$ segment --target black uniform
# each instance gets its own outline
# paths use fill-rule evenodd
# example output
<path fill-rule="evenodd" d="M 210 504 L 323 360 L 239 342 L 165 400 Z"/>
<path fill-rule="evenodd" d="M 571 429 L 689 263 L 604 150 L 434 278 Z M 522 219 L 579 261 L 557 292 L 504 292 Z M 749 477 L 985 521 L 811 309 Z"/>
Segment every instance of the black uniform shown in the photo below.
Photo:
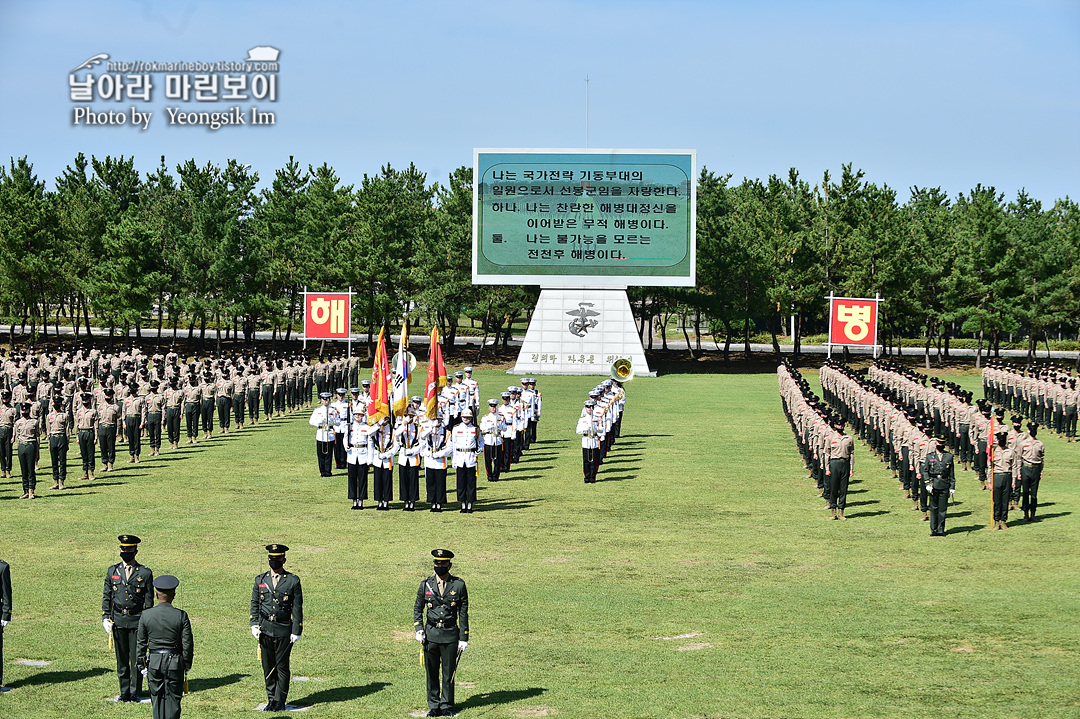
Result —
<path fill-rule="evenodd" d="M 260 628 L 259 640 L 263 673 L 268 701 L 279 703 L 279 709 L 284 707 L 288 692 L 291 675 L 290 668 L 290 658 L 292 647 L 291 636 L 300 636 L 303 628 L 302 589 L 299 577 L 282 569 L 275 585 L 272 571 L 266 571 L 255 578 L 251 599 L 250 624 Z"/>
<path fill-rule="evenodd" d="M 426 672 L 428 707 L 433 712 L 445 712 L 454 710 L 454 675 L 456 671 L 459 641 L 467 642 L 469 637 L 468 614 L 468 596 L 465 582 L 460 578 L 447 573 L 441 594 L 437 575 L 432 575 L 420 583 L 414 607 L 414 627 L 417 632 L 423 632 L 423 649 Z M 440 687 L 440 667 L 441 671 L 441 692 Z"/>
<path fill-rule="evenodd" d="M 153 605 L 153 572 L 147 567 L 133 560 L 130 578 L 125 570 L 126 564 L 122 562 L 110 566 L 105 576 L 102 606 L 103 618 L 114 622 L 111 631 L 113 636 L 121 701 L 136 698 L 142 687 L 142 676 L 137 667 L 137 632 L 141 613 Z"/>
<path fill-rule="evenodd" d="M 922 472 L 924 483 L 930 485 L 928 500 L 931 523 L 931 536 L 945 536 L 945 522 L 947 509 L 951 493 L 955 491 L 954 457 L 950 452 L 936 450 L 929 451 L 923 461 Z"/>
<path fill-rule="evenodd" d="M 12 598 L 11 584 L 9 566 L 5 561 L 0 560 L 0 619 L 4 622 L 10 622 L 11 618 Z M 3 640 L 4 628 L 0 626 L 0 687 L 3 687 Z"/>
<path fill-rule="evenodd" d="M 137 653 L 139 668 L 146 669 L 151 698 L 153 719 L 176 719 L 180 717 L 185 674 L 191 669 L 193 658 L 193 640 L 189 617 L 185 611 L 176 608 L 169 602 L 162 602 L 143 612 L 139 623 L 137 637 Z"/>

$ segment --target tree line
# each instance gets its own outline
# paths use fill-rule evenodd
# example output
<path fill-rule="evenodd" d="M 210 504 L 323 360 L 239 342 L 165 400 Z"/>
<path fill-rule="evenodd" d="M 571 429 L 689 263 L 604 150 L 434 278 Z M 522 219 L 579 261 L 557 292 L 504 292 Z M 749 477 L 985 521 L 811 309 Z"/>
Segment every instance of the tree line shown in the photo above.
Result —
<path fill-rule="evenodd" d="M 170 170 L 163 156 L 155 172 L 139 174 L 132 158 L 86 158 L 81 152 L 48 189 L 25 156 L 0 169 L 0 318 L 13 337 L 17 325 L 48 334 L 48 324 L 69 323 L 86 335 L 150 327 L 204 341 L 209 327 L 219 347 L 247 321 L 287 342 L 302 321 L 302 288 L 356 291 L 352 322 L 371 337 L 379 327 L 396 325 L 405 311 L 439 331 L 452 344 L 462 317 L 478 322 L 486 334 L 505 344 L 512 322 L 530 314 L 539 288 L 471 285 L 472 169 L 460 166 L 444 183 L 432 182 L 413 165 L 401 170 L 387 165 L 355 186 L 343 183 L 329 164 L 304 168 L 292 158 L 261 191 L 258 174 L 236 160 L 200 166 L 191 159 Z M 864 172 L 845 164 L 837 181 L 828 172 L 813 186 L 792 169 L 785 178 L 745 179 L 738 184 L 703 167 L 697 183 L 697 285 L 692 288 L 631 288 L 629 292 L 644 343 L 651 347 L 656 334 L 665 347 L 669 331 L 682 332 L 693 354 L 709 334 L 727 357 L 738 342 L 748 354 L 751 335 L 770 334 L 776 354 L 790 317 L 794 317 L 796 353 L 802 336 L 824 329 L 827 296 L 882 296 L 881 338 L 889 353 L 900 351 L 900 338 L 923 337 L 926 353 L 960 335 L 977 338 L 980 355 L 997 351 L 1004 336 L 1027 337 L 1029 353 L 1053 332 L 1074 336 L 1080 323 L 1080 210 L 1068 196 L 1047 209 L 1021 190 L 1013 200 L 982 184 L 952 199 L 940 188 L 911 188 L 909 200 L 899 203 L 895 189 L 866 180 Z"/>

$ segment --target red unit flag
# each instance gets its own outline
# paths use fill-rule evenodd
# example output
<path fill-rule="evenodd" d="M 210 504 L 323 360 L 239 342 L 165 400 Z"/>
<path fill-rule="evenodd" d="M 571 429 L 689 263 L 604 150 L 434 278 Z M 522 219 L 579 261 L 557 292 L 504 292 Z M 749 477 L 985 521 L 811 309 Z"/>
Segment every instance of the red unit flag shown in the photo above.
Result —
<path fill-rule="evenodd" d="M 878 299 L 844 298 L 831 298 L 829 343 L 837 345 L 875 346 L 877 338 Z"/>
<path fill-rule="evenodd" d="M 305 335 L 307 339 L 348 339 L 350 335 L 351 323 L 350 293 L 320 293 L 310 292 L 305 294 Z"/>

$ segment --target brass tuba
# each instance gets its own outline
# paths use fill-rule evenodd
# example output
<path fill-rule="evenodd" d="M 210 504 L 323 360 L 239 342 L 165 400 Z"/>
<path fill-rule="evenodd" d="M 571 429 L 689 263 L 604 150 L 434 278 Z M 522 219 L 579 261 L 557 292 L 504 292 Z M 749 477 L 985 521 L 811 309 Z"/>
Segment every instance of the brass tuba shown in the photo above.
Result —
<path fill-rule="evenodd" d="M 631 360 L 624 358 L 619 358 L 612 363 L 610 370 L 610 378 L 619 382 L 627 382 L 633 379 L 634 375 L 634 371 Z"/>

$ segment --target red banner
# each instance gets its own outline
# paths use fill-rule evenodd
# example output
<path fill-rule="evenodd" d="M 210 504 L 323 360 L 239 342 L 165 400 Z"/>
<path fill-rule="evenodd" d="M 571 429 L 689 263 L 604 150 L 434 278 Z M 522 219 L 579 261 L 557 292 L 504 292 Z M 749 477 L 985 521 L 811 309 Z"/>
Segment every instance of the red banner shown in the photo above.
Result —
<path fill-rule="evenodd" d="M 307 339 L 348 339 L 350 335 L 351 321 L 350 293 L 318 293 L 310 292 L 305 295 L 305 335 Z"/>
<path fill-rule="evenodd" d="M 879 299 L 846 298 L 831 298 L 829 344 L 871 346 L 876 345 L 877 331 L 878 307 Z"/>

